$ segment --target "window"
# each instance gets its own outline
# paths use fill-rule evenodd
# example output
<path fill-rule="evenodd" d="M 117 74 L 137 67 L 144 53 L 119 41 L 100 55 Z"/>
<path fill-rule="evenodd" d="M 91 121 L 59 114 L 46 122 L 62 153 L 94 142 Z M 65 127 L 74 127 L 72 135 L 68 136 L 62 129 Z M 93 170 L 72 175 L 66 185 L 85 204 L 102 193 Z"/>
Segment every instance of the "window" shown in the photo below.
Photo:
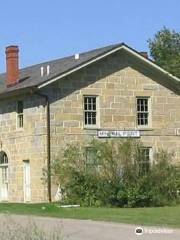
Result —
<path fill-rule="evenodd" d="M 84 120 L 85 126 L 96 126 L 97 124 L 97 97 L 95 96 L 85 96 L 84 99 Z"/>
<path fill-rule="evenodd" d="M 144 147 L 140 149 L 142 150 L 141 151 L 139 165 L 139 173 L 141 174 L 145 174 L 149 171 L 150 165 L 150 160 L 151 148 L 149 147 Z"/>
<path fill-rule="evenodd" d="M 147 97 L 145 98 L 137 98 L 137 122 L 138 126 L 148 126 L 149 124 L 149 98 Z"/>
<path fill-rule="evenodd" d="M 22 128 L 23 126 L 23 110 L 24 106 L 23 105 L 23 101 L 17 101 L 17 126 L 18 128 Z"/>
<path fill-rule="evenodd" d="M 8 164 L 8 159 L 7 155 L 4 151 L 0 151 L 0 165 L 4 165 Z"/>
<path fill-rule="evenodd" d="M 91 165 L 89 166 L 96 164 L 96 153 L 93 147 L 86 147 L 86 165 Z"/>
<path fill-rule="evenodd" d="M 87 147 L 86 150 L 86 171 L 100 170 L 99 169 L 100 167 L 99 162 L 97 157 L 97 153 L 96 149 L 95 149 L 92 147 Z"/>

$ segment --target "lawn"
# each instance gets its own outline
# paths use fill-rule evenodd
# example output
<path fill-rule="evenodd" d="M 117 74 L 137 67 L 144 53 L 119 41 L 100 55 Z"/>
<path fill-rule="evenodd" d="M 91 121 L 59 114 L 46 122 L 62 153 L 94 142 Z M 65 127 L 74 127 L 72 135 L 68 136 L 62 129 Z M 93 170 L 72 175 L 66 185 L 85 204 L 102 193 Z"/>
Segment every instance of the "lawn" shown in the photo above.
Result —
<path fill-rule="evenodd" d="M 104 221 L 135 224 L 144 225 L 152 225 L 173 227 L 180 228 L 180 205 L 176 206 L 168 207 L 146 208 L 86 208 L 82 207 L 78 208 L 62 208 L 56 203 L 32 204 L 27 204 L 5 203 L 0 203 L 0 213 L 17 214 L 21 214 L 32 215 L 53 217 L 62 218 L 85 219 L 97 220 Z"/>

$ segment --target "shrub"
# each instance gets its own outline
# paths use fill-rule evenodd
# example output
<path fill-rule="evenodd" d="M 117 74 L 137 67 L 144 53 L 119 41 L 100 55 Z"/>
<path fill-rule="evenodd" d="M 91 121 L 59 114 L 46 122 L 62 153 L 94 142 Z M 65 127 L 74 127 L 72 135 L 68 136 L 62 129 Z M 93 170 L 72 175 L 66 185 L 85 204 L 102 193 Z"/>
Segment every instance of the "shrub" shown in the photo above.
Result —
<path fill-rule="evenodd" d="M 163 206 L 178 201 L 177 190 L 180 189 L 180 179 L 179 172 L 176 166 L 172 164 L 173 155 L 161 150 L 155 154 L 153 163 L 149 170 L 144 172 L 141 163 L 145 161 L 145 157 L 142 153 L 143 146 L 141 142 L 133 139 L 123 140 L 116 139 L 104 141 L 93 140 L 88 146 L 84 145 L 79 146 L 75 145 L 68 145 L 60 159 L 56 159 L 52 166 L 52 172 L 58 184 L 60 184 L 63 193 L 62 200 L 63 201 L 70 204 L 77 203 L 86 206 L 107 206 L 134 207 L 157 206 Z"/>

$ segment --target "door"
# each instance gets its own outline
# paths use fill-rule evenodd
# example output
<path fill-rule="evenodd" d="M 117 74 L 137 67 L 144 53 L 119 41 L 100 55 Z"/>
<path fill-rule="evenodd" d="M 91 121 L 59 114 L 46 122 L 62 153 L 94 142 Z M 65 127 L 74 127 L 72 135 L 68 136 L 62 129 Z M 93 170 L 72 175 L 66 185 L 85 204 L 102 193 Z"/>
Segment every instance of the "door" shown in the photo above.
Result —
<path fill-rule="evenodd" d="M 8 166 L 1 166 L 0 169 L 0 200 L 3 201 L 7 201 L 8 199 Z"/>
<path fill-rule="evenodd" d="M 24 175 L 23 173 L 24 177 L 23 175 L 24 179 L 24 202 L 28 202 L 31 201 L 31 187 L 30 183 L 31 185 L 30 180 L 30 163 L 27 159 L 27 161 L 23 161 L 24 167 L 23 165 L 24 171 Z"/>

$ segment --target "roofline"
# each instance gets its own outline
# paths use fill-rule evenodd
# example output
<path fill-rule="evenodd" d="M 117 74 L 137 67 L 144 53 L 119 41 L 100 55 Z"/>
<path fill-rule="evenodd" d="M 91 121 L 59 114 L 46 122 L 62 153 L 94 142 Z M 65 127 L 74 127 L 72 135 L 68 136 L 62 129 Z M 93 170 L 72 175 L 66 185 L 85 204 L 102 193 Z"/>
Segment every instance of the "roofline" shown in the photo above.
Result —
<path fill-rule="evenodd" d="M 165 70 L 161 67 L 159 66 L 150 59 L 147 58 L 143 56 L 138 52 L 134 49 L 126 45 L 122 46 L 129 52 L 141 59 L 145 62 L 149 64 L 158 70 L 162 72 L 166 75 L 167 75 L 173 79 L 174 80 L 180 82 L 180 78 L 177 77 Z"/>
<path fill-rule="evenodd" d="M 153 67 L 157 70 L 174 80 L 178 82 L 180 82 L 180 79 L 177 77 L 171 74 L 156 64 L 151 60 L 146 58 L 143 56 L 138 52 L 132 48 L 131 48 L 124 43 L 122 43 L 121 46 L 119 46 L 95 58 L 81 65 L 70 70 L 51 79 L 44 83 L 37 85 L 38 89 L 40 89 L 54 82 L 71 74 L 89 65 L 110 55 L 122 49 L 123 49 L 130 53 L 136 57 L 140 59 Z"/>
<path fill-rule="evenodd" d="M 27 88 L 16 89 L 12 91 L 6 92 L 1 93 L 0 95 L 0 99 L 2 99 L 14 97 L 20 95 L 31 93 L 34 93 L 32 92 L 36 91 L 37 88 L 35 87 L 25 87 Z"/>
<path fill-rule="evenodd" d="M 124 43 L 123 43 L 118 47 L 114 48 L 114 49 L 107 52 L 106 53 L 99 56 L 95 58 L 80 65 L 79 66 L 72 69 L 71 70 L 57 76 L 51 79 L 46 82 L 39 85 L 38 87 L 39 89 L 44 87 L 60 79 L 66 77 L 64 76 L 70 75 L 70 74 L 75 72 L 93 63 L 98 61 L 98 60 L 102 59 L 107 56 L 121 49 Z"/>

